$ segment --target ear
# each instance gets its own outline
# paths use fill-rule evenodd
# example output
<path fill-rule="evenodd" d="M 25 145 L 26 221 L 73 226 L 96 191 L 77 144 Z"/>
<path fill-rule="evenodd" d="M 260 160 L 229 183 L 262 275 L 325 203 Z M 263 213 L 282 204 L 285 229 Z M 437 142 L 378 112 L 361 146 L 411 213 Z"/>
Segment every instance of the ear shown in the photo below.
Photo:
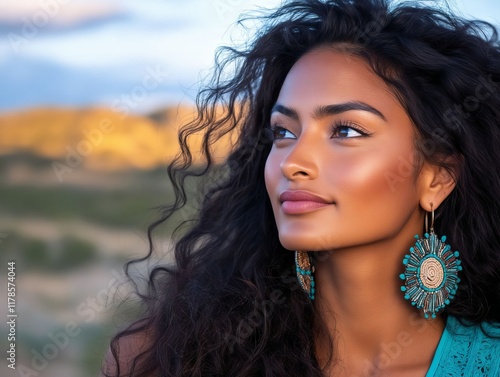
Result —
<path fill-rule="evenodd" d="M 419 175 L 420 203 L 421 207 L 429 213 L 431 210 L 431 202 L 433 210 L 437 209 L 446 198 L 452 192 L 456 185 L 456 180 L 454 174 L 441 166 L 433 165 L 425 162 Z"/>

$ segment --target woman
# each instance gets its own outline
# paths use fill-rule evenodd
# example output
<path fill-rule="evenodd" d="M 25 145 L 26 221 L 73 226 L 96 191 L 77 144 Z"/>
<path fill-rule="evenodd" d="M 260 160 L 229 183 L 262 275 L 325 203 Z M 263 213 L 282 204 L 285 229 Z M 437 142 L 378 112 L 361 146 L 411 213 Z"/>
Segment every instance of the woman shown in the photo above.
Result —
<path fill-rule="evenodd" d="M 184 179 L 191 175 L 211 177 L 197 217 L 175 244 L 175 266 L 157 266 L 150 275 L 149 292 L 142 295 L 145 306 L 143 317 L 114 338 L 105 368 L 107 376 L 500 376 L 500 236 L 498 230 L 500 215 L 500 51 L 496 30 L 485 22 L 463 20 L 447 12 L 418 4 L 390 4 L 383 0 L 302 0 L 289 2 L 264 19 L 264 26 L 247 49 L 221 54 L 212 85 L 198 96 L 198 118 L 181 132 L 183 152 L 168 168 L 178 200 L 164 209 L 163 218 L 151 226 L 150 232 L 186 203 Z M 213 141 L 233 131 L 239 140 L 223 166 L 212 164 Z M 193 169 L 188 136 L 203 131 L 205 164 L 202 171 Z M 229 79 L 224 70 L 236 67 Z M 215 114 L 222 105 L 225 114 Z"/>

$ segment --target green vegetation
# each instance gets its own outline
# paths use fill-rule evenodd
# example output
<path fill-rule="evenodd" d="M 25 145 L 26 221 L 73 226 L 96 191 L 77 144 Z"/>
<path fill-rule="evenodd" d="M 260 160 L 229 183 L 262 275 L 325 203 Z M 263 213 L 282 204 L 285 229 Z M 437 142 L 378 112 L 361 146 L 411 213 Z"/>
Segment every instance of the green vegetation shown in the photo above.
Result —
<path fill-rule="evenodd" d="M 5 214 L 11 214 L 17 217 L 42 217 L 57 220 L 68 220 L 77 219 L 113 227 L 142 228 L 153 212 L 152 208 L 168 201 L 168 196 L 158 190 L 144 190 L 135 192 L 125 189 L 104 191 L 93 189 L 86 189 L 63 186 L 48 187 L 40 187 L 14 186 L 8 187 L 2 186 L 0 190 L 0 196 L 3 200 L 0 204 L 0 211 Z"/>
<path fill-rule="evenodd" d="M 10 235 L 5 241 L 5 255 L 11 259 L 15 258 L 21 266 L 23 271 L 37 271 L 45 273 L 64 273 L 86 267 L 95 261 L 99 257 L 92 242 L 85 241 L 72 237 L 64 237 L 63 239 L 50 243 L 44 240 L 18 236 L 20 235 L 15 233 Z"/>
<path fill-rule="evenodd" d="M 150 223 L 157 219 L 159 214 L 158 210 L 159 206 L 172 203 L 174 199 L 173 190 L 168 181 L 168 177 L 165 169 L 157 169 L 150 171 L 131 171 L 95 174 L 92 180 L 98 180 L 97 184 L 93 185 L 88 183 L 81 186 L 61 184 L 57 183 L 52 185 L 20 184 L 11 185 L 2 183 L 0 187 L 0 214 L 4 216 L 42 218 L 60 221 L 80 220 L 108 227 L 145 230 Z M 19 156 L 18 162 L 28 163 L 31 167 L 36 166 L 38 173 L 43 172 L 49 175 L 54 174 L 48 161 L 29 156 Z M 172 227 L 192 212 L 192 205 L 183 210 L 183 215 L 174 216 L 167 226 Z M 186 188 L 189 199 L 193 197 L 196 190 L 196 180 L 192 178 Z M 0 171 L 6 170 L 7 162 L 12 162 L 12 157 L 1 157 L 0 162 Z M 103 187 L 102 182 L 107 180 L 108 184 Z"/>
<path fill-rule="evenodd" d="M 19 352 L 31 360 L 31 349 L 41 351 L 50 340 L 48 334 L 63 331 L 68 321 L 73 321 L 83 330 L 71 340 L 69 350 L 60 350 L 50 366 L 71 365 L 85 375 L 97 375 L 111 335 L 115 333 L 119 325 L 134 318 L 140 308 L 134 300 L 120 303 L 120 296 L 106 308 L 95 310 L 88 298 L 99 299 L 101 292 L 106 293 L 116 274 L 120 274 L 124 264 L 130 257 L 143 255 L 144 249 L 137 250 L 137 254 L 131 255 L 136 245 L 129 245 L 129 250 L 107 253 L 106 244 L 113 244 L 115 235 L 135 233 L 143 240 L 148 226 L 159 217 L 159 206 L 173 203 L 174 197 L 165 168 L 148 171 L 133 170 L 108 172 L 96 172 L 85 170 L 83 166 L 76 169 L 66 182 L 59 183 L 51 167 L 52 160 L 40 158 L 25 154 L 0 157 L 0 259 L 5 267 L 7 260 L 16 260 L 17 272 L 17 283 L 24 281 L 36 282 L 37 286 L 20 288 L 17 298 L 24 325 L 18 340 Z M 195 207 L 192 200 L 197 190 L 197 180 L 191 177 L 187 186 L 188 203 L 185 208 L 174 215 L 168 223 L 161 227 L 158 236 L 165 240 L 179 223 L 194 216 Z M 59 296 L 52 283 L 61 278 L 61 285 L 74 293 L 71 297 Z M 81 277 L 88 274 L 89 286 L 81 285 Z M 80 305 L 86 305 L 84 314 L 78 312 Z M 31 289 L 38 293 L 34 296 L 30 296 Z M 104 240 L 95 238 L 104 233 Z M 0 272 L 0 277 L 4 276 L 5 270 Z"/>

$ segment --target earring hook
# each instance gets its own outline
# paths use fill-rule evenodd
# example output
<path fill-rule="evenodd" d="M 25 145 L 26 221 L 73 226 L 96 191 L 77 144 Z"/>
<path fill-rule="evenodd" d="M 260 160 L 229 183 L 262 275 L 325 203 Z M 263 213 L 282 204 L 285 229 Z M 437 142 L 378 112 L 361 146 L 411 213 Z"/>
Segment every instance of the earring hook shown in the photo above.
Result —
<path fill-rule="evenodd" d="M 431 208 L 431 222 L 430 231 L 432 234 L 434 231 L 434 221 L 435 215 L 432 201 L 430 204 Z M 429 212 L 426 212 L 425 221 L 425 225 L 426 233 L 428 233 L 429 231 L 428 222 L 428 218 Z"/>

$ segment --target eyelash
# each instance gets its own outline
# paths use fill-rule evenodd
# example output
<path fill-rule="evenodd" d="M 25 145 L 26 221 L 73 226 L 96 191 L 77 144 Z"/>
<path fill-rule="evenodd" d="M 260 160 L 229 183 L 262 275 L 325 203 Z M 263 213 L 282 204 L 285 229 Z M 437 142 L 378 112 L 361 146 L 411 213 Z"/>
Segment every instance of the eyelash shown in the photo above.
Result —
<path fill-rule="evenodd" d="M 349 128 L 353 130 L 354 130 L 360 134 L 360 136 L 355 136 L 358 137 L 365 137 L 370 135 L 365 129 L 358 125 L 349 121 L 344 121 L 340 120 L 340 121 L 335 122 L 332 127 L 332 133 L 338 132 L 342 127 Z M 346 137 L 338 137 L 343 139 Z"/>
<path fill-rule="evenodd" d="M 344 121 L 340 120 L 335 122 L 332 126 L 331 130 L 332 134 L 338 133 L 341 128 L 349 128 L 359 133 L 362 136 L 348 137 L 344 137 L 338 136 L 338 138 L 343 139 L 347 139 L 354 138 L 370 136 L 368 132 L 367 132 L 359 126 L 349 121 Z M 268 131 L 268 135 L 272 141 L 279 140 L 285 140 L 285 138 L 279 138 L 275 137 L 275 132 L 280 131 L 286 131 L 291 132 L 279 123 L 274 124 L 270 125 L 266 131 Z"/>

